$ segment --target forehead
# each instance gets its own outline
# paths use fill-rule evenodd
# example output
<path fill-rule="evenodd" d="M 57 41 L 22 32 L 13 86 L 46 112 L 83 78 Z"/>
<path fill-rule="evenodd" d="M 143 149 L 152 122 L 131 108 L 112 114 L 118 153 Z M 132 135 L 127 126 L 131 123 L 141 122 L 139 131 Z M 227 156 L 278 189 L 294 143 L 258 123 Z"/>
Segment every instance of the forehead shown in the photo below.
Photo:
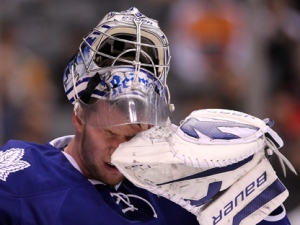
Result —
<path fill-rule="evenodd" d="M 118 135 L 131 136 L 133 136 L 142 131 L 144 131 L 150 128 L 151 126 L 147 124 L 124 124 L 126 125 L 111 126 L 113 127 L 104 128 L 107 130 Z"/>

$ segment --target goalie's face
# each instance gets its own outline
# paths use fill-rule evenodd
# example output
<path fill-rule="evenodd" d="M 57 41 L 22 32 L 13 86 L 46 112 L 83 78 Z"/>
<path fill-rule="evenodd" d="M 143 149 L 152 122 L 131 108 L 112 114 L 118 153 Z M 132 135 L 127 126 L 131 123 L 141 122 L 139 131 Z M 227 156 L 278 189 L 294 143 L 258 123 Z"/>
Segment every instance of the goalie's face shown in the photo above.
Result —
<path fill-rule="evenodd" d="M 122 181 L 124 177 L 112 163 L 111 165 L 111 156 L 120 144 L 131 139 L 133 137 L 139 132 L 146 130 L 150 127 L 144 123 L 143 125 L 137 124 L 129 124 L 110 127 L 104 128 L 97 128 L 82 124 L 82 131 L 79 130 L 80 142 L 80 146 L 78 146 L 78 154 L 80 163 L 79 164 L 84 175 L 90 179 L 98 180 L 108 185 L 112 186 L 116 185 Z"/>

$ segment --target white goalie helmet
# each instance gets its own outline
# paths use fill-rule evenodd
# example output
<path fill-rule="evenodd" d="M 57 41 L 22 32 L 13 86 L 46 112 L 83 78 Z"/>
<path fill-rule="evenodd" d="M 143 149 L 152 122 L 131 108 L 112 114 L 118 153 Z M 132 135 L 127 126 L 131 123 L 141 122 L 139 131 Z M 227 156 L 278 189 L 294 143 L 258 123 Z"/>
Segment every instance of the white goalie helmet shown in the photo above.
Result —
<path fill-rule="evenodd" d="M 174 110 L 174 106 L 170 103 L 170 96 L 168 87 L 166 81 L 169 68 L 170 59 L 169 44 L 167 38 L 160 28 L 157 21 L 149 18 L 139 12 L 139 10 L 133 7 L 125 11 L 108 13 L 92 31 L 87 36 L 80 45 L 79 50 L 70 61 L 64 72 L 64 76 L 63 81 L 66 94 L 69 100 L 74 106 L 75 113 L 79 116 L 81 120 L 89 125 L 96 127 L 104 127 L 132 123 L 138 123 L 165 126 L 169 124 L 171 112 Z"/>

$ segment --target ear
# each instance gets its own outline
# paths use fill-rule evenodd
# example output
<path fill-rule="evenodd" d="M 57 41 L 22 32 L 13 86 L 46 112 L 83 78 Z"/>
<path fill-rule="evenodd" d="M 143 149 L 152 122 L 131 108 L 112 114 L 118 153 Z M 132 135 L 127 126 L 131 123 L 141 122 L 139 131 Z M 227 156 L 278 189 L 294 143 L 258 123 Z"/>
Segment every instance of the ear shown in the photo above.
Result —
<path fill-rule="evenodd" d="M 75 127 L 77 132 L 82 132 L 83 130 L 84 124 L 81 119 L 77 116 L 75 112 L 73 110 L 72 117 L 72 121 Z"/>

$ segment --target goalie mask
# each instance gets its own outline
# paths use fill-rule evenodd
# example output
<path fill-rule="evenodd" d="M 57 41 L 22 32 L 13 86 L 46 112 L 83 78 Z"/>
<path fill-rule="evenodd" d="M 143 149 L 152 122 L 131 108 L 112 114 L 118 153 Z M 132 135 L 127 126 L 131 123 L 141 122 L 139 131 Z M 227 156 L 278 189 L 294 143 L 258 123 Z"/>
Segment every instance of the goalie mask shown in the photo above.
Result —
<path fill-rule="evenodd" d="M 118 12 L 109 12 L 89 34 L 80 45 L 79 50 L 71 60 L 65 70 L 63 79 L 65 92 L 69 100 L 74 106 L 75 112 L 83 122 L 94 127 L 105 127 L 133 123 L 147 124 L 165 126 L 169 124 L 171 112 L 173 111 L 173 106 L 170 102 L 169 90 L 166 81 L 169 68 L 170 57 L 169 52 L 169 44 L 166 37 L 159 27 L 157 21 L 149 18 L 141 13 L 135 8 L 130 8 L 129 10 Z"/>

